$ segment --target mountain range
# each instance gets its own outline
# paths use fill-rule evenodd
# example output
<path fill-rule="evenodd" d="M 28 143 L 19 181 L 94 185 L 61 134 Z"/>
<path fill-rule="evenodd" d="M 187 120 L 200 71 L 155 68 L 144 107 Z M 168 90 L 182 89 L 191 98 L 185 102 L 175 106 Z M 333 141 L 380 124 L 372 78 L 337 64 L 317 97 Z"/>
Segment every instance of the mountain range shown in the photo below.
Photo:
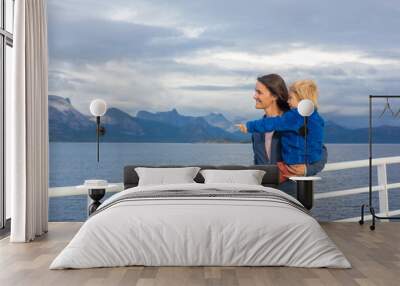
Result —
<path fill-rule="evenodd" d="M 186 142 L 190 143 L 199 142 L 250 142 L 250 135 L 240 133 L 234 125 L 239 121 L 227 119 L 222 113 L 211 113 L 205 116 L 188 116 L 182 115 L 175 109 L 164 112 L 156 112 L 140 111 L 133 116 L 117 108 L 109 108 L 106 113 L 100 120 L 106 131 L 105 135 L 100 139 L 104 142 Z M 49 95 L 49 136 L 51 142 L 90 142 L 96 140 L 96 128 L 94 118 L 83 114 L 74 107 L 69 99 L 54 95 Z M 368 143 L 368 128 L 347 128 L 328 120 L 325 125 L 325 143 Z M 400 127 L 388 126 L 374 127 L 374 143 L 400 143 Z M 238 122 L 244 122 L 243 118 Z"/>
<path fill-rule="evenodd" d="M 139 111 L 135 117 L 117 108 L 109 108 L 106 113 L 101 119 L 101 123 L 107 131 L 101 140 L 108 142 L 217 142 L 246 142 L 250 140 L 250 136 L 243 134 L 234 129 L 234 123 L 230 122 L 220 114 L 213 114 L 203 117 L 199 117 L 185 116 L 178 113 L 176 109 L 166 112 L 151 113 L 146 111 Z M 49 133 L 50 141 L 67 142 L 84 142 L 96 140 L 95 125 L 94 118 L 83 114 L 74 108 L 69 99 L 53 95 L 49 95 Z"/>

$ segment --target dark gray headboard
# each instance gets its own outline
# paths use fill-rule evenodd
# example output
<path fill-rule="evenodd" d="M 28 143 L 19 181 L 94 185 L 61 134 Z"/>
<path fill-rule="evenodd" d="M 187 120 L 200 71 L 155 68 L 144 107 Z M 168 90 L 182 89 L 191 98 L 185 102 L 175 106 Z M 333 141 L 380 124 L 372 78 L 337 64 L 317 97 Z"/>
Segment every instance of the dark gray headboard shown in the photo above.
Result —
<path fill-rule="evenodd" d="M 231 165 L 214 166 L 208 165 L 202 165 L 198 166 L 202 169 L 210 169 L 233 170 L 239 170 L 254 169 L 267 171 L 263 178 L 262 185 L 270 187 L 277 187 L 279 183 L 279 170 L 276 165 L 255 165 L 251 166 Z M 134 165 L 124 166 L 124 189 L 130 188 L 134 187 L 138 185 L 139 178 L 137 174 L 134 169 L 137 167 L 158 167 L 156 168 L 186 167 L 184 166 L 172 166 L 174 165 L 166 166 L 154 166 Z M 200 173 L 194 179 L 198 183 L 204 183 L 204 179 Z"/>

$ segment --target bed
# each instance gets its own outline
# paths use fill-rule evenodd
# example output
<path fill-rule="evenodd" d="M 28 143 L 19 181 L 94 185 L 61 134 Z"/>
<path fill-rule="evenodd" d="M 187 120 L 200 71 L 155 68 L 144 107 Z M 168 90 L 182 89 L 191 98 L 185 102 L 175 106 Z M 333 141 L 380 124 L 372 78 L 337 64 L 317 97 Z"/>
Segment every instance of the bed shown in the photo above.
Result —
<path fill-rule="evenodd" d="M 343 254 L 330 239 L 318 223 L 296 199 L 278 190 L 278 169 L 274 166 L 201 166 L 202 169 L 220 169 L 229 170 L 260 169 L 266 171 L 262 179 L 262 185 L 228 184 L 205 184 L 201 174 L 196 175 L 195 183 L 143 186 L 138 186 L 139 179 L 134 166 L 126 166 L 124 170 L 124 180 L 125 190 L 110 197 L 99 208 L 84 224 L 71 241 L 50 265 L 50 269 L 113 267 L 134 265 L 155 266 L 272 266 L 350 268 L 350 264 Z"/>

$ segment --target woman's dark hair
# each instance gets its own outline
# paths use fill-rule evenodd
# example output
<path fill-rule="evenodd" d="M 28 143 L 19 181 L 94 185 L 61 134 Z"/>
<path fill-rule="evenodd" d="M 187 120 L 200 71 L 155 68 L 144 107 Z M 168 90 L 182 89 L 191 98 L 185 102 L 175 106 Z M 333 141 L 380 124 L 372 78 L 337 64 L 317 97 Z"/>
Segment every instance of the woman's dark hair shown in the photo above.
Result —
<path fill-rule="evenodd" d="M 261 83 L 270 91 L 273 96 L 277 98 L 277 104 L 280 109 L 285 112 L 289 110 L 290 108 L 288 102 L 288 98 L 289 96 L 287 87 L 285 82 L 282 77 L 277 74 L 269 74 L 257 78 L 257 80 Z"/>

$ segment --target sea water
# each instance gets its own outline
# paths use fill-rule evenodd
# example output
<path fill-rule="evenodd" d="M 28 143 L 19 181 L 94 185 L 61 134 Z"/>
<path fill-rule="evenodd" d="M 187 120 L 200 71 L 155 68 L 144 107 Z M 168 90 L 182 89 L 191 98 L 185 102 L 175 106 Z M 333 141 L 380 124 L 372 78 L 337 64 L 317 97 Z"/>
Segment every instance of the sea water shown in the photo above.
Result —
<path fill-rule="evenodd" d="M 51 142 L 50 147 L 50 187 L 72 186 L 81 184 L 87 179 L 105 179 L 111 182 L 123 182 L 123 169 L 125 165 L 224 165 L 228 164 L 251 165 L 253 160 L 251 144 L 187 143 L 100 143 L 100 163 L 96 162 L 96 143 L 59 143 Z M 327 221 L 358 216 L 360 211 L 360 205 L 368 200 L 368 194 L 360 194 L 349 196 L 316 200 L 312 213 L 318 220 Z M 314 185 L 316 193 L 348 189 L 368 186 L 368 168 L 358 168 L 319 174 L 323 178 Z M 70 196 L 66 197 L 50 198 L 49 221 L 82 221 L 86 219 L 86 196 Z M 328 144 L 328 163 L 368 159 L 368 144 Z M 381 157 L 400 156 L 400 144 L 376 144 L 373 148 L 374 158 Z M 389 183 L 400 182 L 400 164 L 387 165 Z M 389 203 L 390 209 L 400 209 L 400 190 L 390 190 L 389 195 Z M 373 171 L 374 182 L 376 182 L 376 167 Z M 375 192 L 374 201 L 378 207 L 377 196 Z"/>

